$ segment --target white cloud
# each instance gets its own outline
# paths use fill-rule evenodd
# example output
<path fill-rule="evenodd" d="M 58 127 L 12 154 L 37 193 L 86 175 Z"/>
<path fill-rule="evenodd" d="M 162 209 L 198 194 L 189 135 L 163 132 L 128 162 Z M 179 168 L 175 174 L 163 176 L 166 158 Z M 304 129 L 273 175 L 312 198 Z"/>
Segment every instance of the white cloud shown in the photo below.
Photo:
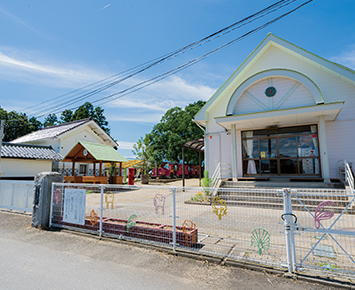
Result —
<path fill-rule="evenodd" d="M 101 10 L 103 10 L 107 8 L 112 4 L 110 3 L 100 9 Z"/>
<path fill-rule="evenodd" d="M 119 121 L 123 122 L 127 122 L 144 123 L 155 124 L 159 122 L 164 113 L 148 113 L 150 112 L 142 113 L 137 113 L 132 110 L 130 113 L 123 113 L 125 114 L 119 113 L 114 115 L 110 114 L 106 114 L 107 118 L 110 122 Z"/>
<path fill-rule="evenodd" d="M 340 55 L 330 58 L 330 60 L 344 65 L 349 67 L 350 68 L 355 69 L 355 45 L 351 45 L 348 50 L 341 53 Z"/>
<path fill-rule="evenodd" d="M 183 107 L 191 103 L 201 99 L 206 100 L 212 96 L 216 89 L 196 81 L 187 80 L 180 76 L 175 75 L 170 77 L 138 91 L 108 103 L 104 105 L 108 119 L 114 121 L 125 121 L 149 124 L 153 124 L 158 123 L 163 115 L 167 110 L 176 106 Z M 14 50 L 6 47 L 0 47 L 0 78 L 12 82 L 29 84 L 39 86 L 44 86 L 48 88 L 77 89 L 83 86 L 105 78 L 107 76 L 93 68 L 75 66 L 75 64 L 56 63 L 44 60 L 42 56 L 32 52 L 26 52 Z M 135 76 L 115 86 L 88 99 L 90 101 L 107 96 L 123 90 L 143 81 L 142 76 Z M 70 105 L 70 109 L 80 105 L 87 100 L 83 99 L 80 103 Z M 103 104 L 93 102 L 95 106 Z"/>
<path fill-rule="evenodd" d="M 135 143 L 135 142 L 119 141 L 116 142 L 119 144 L 119 149 L 124 149 L 133 150 L 133 146 Z"/>
<path fill-rule="evenodd" d="M 44 36 L 46 36 L 42 33 L 28 24 L 24 21 L 6 10 L 2 8 L 0 8 L 0 13 L 1 13 L 10 19 L 14 22 L 34 32 L 39 35 Z"/>
<path fill-rule="evenodd" d="M 0 48 L 0 78 L 17 82 L 34 84 L 32 83 L 48 86 L 76 88 L 84 84 L 90 83 L 104 78 L 105 76 L 85 67 L 75 67 L 74 69 L 72 64 L 60 64 L 50 63 L 43 60 L 38 61 L 39 57 L 35 57 L 30 53 L 19 52 L 8 48 Z M 5 50 L 10 52 L 4 52 Z"/>
<path fill-rule="evenodd" d="M 212 96 L 216 89 L 202 84 L 190 83 L 181 77 L 177 76 L 173 76 L 161 81 L 134 93 L 115 100 L 109 103 L 109 106 L 118 108 L 135 109 L 139 111 L 155 111 L 164 113 L 169 109 L 176 106 L 183 107 L 190 103 L 200 100 L 207 100 Z"/>
<path fill-rule="evenodd" d="M 128 95 L 125 100 L 125 98 L 124 98 L 114 101 L 113 103 L 115 107 L 135 109 L 136 108 L 138 108 L 142 110 L 146 110 L 159 111 L 165 113 L 167 109 L 172 108 L 170 107 L 174 106 L 174 102 L 170 100 L 164 100 L 160 102 L 158 102 L 154 100 L 140 99 L 138 102 L 137 99 L 130 98 Z"/>

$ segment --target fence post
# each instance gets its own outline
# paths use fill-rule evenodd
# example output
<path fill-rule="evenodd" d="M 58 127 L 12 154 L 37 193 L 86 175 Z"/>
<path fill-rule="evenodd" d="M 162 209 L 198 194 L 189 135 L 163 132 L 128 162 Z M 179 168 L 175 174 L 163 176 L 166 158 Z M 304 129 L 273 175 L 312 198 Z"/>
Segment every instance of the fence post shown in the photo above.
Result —
<path fill-rule="evenodd" d="M 291 273 L 293 272 L 292 250 L 293 244 L 292 245 L 291 222 L 292 218 L 290 210 L 292 211 L 293 210 L 289 208 L 291 196 L 290 198 L 290 190 L 286 188 L 283 188 L 283 199 L 284 215 L 283 213 L 282 217 L 284 220 L 285 230 L 286 246 L 287 258 L 287 262 L 288 272 Z"/>
<path fill-rule="evenodd" d="M 288 199 L 288 211 L 290 214 L 291 223 L 290 224 L 290 236 L 291 248 L 292 266 L 292 271 L 295 272 L 296 270 L 296 257 L 294 235 L 294 225 L 297 221 L 297 217 L 292 213 L 292 199 L 291 190 L 289 190 Z M 295 222 L 293 222 L 293 217 L 295 218 Z"/>
<path fill-rule="evenodd" d="M 49 224 L 49 228 L 50 227 L 52 226 L 53 210 L 53 195 L 55 183 L 53 181 L 51 188 L 50 206 Z"/>
<path fill-rule="evenodd" d="M 176 188 L 174 187 L 172 188 L 173 204 L 173 250 L 175 253 L 176 249 L 176 197 Z"/>
<path fill-rule="evenodd" d="M 100 206 L 100 220 L 99 235 L 100 239 L 102 236 L 102 232 L 103 216 L 103 199 L 104 185 L 100 185 L 101 189 L 100 191 L 101 195 Z"/>

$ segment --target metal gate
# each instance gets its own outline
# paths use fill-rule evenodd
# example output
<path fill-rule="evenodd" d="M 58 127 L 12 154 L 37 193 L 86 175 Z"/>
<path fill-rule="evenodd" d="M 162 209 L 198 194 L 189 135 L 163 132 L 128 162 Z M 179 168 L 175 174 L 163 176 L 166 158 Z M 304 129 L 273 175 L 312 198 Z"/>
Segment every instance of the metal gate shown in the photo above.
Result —
<path fill-rule="evenodd" d="M 354 278 L 355 272 L 355 216 L 354 203 L 355 197 L 354 192 L 350 191 L 326 189 L 301 189 L 295 190 L 287 189 L 283 189 L 284 207 L 285 212 L 282 216 L 285 223 L 285 231 L 288 262 L 288 272 L 309 273 L 320 274 L 321 276 L 332 277 Z"/>
<path fill-rule="evenodd" d="M 124 239 L 187 251 L 220 257 L 225 259 L 280 268 L 288 268 L 289 273 L 303 273 L 328 277 L 355 279 L 355 197 L 353 191 L 329 189 L 291 189 L 221 188 L 215 191 L 211 188 L 185 188 L 157 186 L 138 186 L 53 183 L 50 220 L 51 225 Z M 202 201 L 203 196 L 212 196 L 212 192 L 217 194 L 210 202 Z"/>

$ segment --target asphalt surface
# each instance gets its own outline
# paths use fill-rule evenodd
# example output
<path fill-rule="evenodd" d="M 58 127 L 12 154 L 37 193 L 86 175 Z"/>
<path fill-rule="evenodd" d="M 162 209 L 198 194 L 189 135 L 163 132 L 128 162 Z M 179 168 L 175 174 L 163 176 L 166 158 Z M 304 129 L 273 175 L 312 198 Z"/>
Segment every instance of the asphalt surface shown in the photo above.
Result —
<path fill-rule="evenodd" d="M 286 278 L 281 274 L 271 274 L 266 272 L 254 271 L 237 267 L 222 266 L 203 260 L 198 260 L 169 254 L 169 253 L 107 239 L 100 240 L 94 236 L 74 233 L 67 231 L 48 231 L 36 229 L 30 227 L 31 216 L 0 211 L 0 289 L 170 289 L 253 289 L 339 289 L 320 284 Z"/>

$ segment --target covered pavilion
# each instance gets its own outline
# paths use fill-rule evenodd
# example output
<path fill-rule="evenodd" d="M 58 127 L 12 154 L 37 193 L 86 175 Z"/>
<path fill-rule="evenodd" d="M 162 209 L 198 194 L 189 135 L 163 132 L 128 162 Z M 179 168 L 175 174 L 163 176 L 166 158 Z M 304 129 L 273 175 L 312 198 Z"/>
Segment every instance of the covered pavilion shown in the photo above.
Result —
<path fill-rule="evenodd" d="M 107 176 L 102 174 L 102 163 L 119 163 L 120 165 L 119 175 L 112 179 L 115 184 L 123 184 L 122 169 L 122 162 L 128 162 L 125 158 L 111 146 L 87 142 L 83 141 L 79 141 L 69 152 L 64 158 L 61 162 L 72 162 L 72 171 L 74 173 L 75 163 L 92 163 L 94 167 L 93 176 L 78 176 L 75 174 L 72 176 L 65 176 L 64 178 L 65 182 L 80 183 L 86 183 L 107 184 Z M 96 176 L 96 167 L 97 163 L 99 167 L 99 174 L 100 175 Z"/>

